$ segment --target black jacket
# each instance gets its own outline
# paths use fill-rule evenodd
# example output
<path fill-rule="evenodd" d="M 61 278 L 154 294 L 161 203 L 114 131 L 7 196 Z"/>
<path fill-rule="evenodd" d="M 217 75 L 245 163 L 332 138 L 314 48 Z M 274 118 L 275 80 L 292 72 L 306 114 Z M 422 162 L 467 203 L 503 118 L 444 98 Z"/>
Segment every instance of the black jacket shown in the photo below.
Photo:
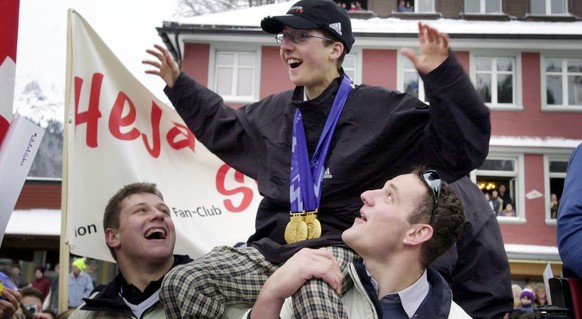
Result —
<path fill-rule="evenodd" d="M 340 234 L 351 226 L 361 207 L 360 194 L 366 190 L 379 188 L 390 178 L 410 171 L 412 165 L 424 164 L 437 170 L 446 181 L 456 180 L 482 164 L 487 155 L 491 128 L 489 113 L 457 59 L 452 54 L 441 66 L 423 77 L 430 107 L 413 96 L 384 88 L 362 85 L 355 87 L 349 95 L 335 130 L 326 162 L 327 178 L 324 178 L 322 196 L 318 217 L 322 225 L 322 237 L 285 245 L 284 230 L 289 220 L 290 203 L 289 196 L 289 181 L 291 152 L 292 120 L 297 107 L 302 112 L 309 152 L 313 153 L 339 85 L 340 78 L 332 83 L 321 95 L 313 100 L 302 102 L 303 88 L 268 96 L 262 100 L 236 110 L 224 105 L 221 97 L 182 73 L 172 88 L 166 87 L 165 91 L 178 112 L 193 133 L 208 149 L 237 170 L 257 180 L 259 191 L 263 197 L 257 212 L 255 232 L 248 240 L 248 244 L 258 248 L 270 262 L 281 263 L 303 247 L 344 246 Z"/>
<path fill-rule="evenodd" d="M 116 277 L 99 292 L 88 298 L 83 298 L 85 304 L 80 307 L 80 310 L 104 313 L 113 313 L 135 317 L 129 306 L 125 303 L 120 295 L 120 292 L 125 282 L 121 273 L 119 273 Z M 191 262 L 192 260 L 188 255 L 174 255 L 174 263 L 173 267 Z M 151 287 L 155 291 L 160 287 L 163 277 L 146 288 L 146 293 Z M 157 301 L 150 309 L 158 305 L 160 301 Z M 143 313 L 147 314 L 149 310 Z"/>
<path fill-rule="evenodd" d="M 449 185 L 462 200 L 466 217 L 466 222 L 462 236 L 452 248 L 436 260 L 431 266 L 439 271 L 449 283 L 452 289 L 455 302 L 474 318 L 478 319 L 503 318 L 504 314 L 513 311 L 513 296 L 511 286 L 510 268 L 497 218 L 491 211 L 482 191 L 466 176 Z"/>

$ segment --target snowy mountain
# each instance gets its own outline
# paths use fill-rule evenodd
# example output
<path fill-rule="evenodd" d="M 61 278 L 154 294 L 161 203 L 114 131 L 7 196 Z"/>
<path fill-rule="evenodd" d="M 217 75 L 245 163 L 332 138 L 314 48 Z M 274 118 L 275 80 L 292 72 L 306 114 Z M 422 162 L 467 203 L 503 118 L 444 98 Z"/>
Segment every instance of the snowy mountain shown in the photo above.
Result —
<path fill-rule="evenodd" d="M 48 84 L 40 82 L 30 77 L 16 77 L 15 82 L 14 105 L 14 112 L 17 112 L 45 129 L 45 133 L 38 152 L 35 158 L 29 173 L 29 177 L 54 178 L 61 178 L 62 166 L 63 129 L 64 113 L 64 101 L 65 95 L 64 88 L 60 87 L 56 84 Z"/>
<path fill-rule="evenodd" d="M 55 120 L 61 123 L 64 121 L 64 100 L 65 96 L 64 89 L 56 84 L 41 83 L 33 78 L 28 77 L 26 78 L 17 78 L 15 82 L 14 111 L 19 113 L 45 129 L 48 125 L 49 120 Z"/>

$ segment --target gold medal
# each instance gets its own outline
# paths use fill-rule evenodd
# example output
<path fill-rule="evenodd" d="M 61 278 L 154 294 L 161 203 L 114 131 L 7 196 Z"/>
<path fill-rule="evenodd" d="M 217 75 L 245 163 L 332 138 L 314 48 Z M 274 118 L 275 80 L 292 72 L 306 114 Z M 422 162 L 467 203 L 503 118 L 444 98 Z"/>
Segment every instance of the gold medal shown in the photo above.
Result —
<path fill-rule="evenodd" d="M 318 219 L 317 218 L 317 210 L 314 211 L 306 213 L 304 220 L 307 225 L 308 232 L 307 239 L 318 238 L 321 236 L 322 228 L 321 230 L 321 225 Z"/>
<path fill-rule="evenodd" d="M 303 219 L 304 214 L 296 213 L 291 213 L 290 220 L 286 227 L 285 231 L 285 235 L 284 235 L 286 243 L 291 244 L 300 241 L 306 240 L 308 235 L 308 228 L 306 224 Z"/>

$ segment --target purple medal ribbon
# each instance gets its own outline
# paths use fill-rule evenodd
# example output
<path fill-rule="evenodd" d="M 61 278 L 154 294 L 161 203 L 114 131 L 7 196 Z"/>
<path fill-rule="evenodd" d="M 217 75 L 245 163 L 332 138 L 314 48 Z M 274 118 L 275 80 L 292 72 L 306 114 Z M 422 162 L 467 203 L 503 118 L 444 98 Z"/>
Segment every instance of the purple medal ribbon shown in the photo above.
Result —
<path fill-rule="evenodd" d="M 307 146 L 301 112 L 298 108 L 295 114 L 294 121 L 292 145 L 292 153 L 290 179 L 290 192 L 291 212 L 301 213 L 305 211 L 314 211 L 319 207 L 321 194 L 321 185 L 323 180 L 325 169 L 325 163 L 329 147 L 336 126 L 344 105 L 351 90 L 351 81 L 347 75 L 344 75 L 328 116 L 317 146 L 310 162 L 309 160 Z"/>

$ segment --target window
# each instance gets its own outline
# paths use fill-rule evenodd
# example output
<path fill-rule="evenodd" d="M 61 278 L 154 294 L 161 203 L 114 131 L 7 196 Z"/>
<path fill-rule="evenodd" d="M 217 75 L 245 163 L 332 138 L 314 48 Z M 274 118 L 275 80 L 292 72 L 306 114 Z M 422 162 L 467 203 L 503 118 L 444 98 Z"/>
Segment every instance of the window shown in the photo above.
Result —
<path fill-rule="evenodd" d="M 349 11 L 354 11 L 367 10 L 367 0 L 333 0 L 337 5 Z M 265 3 L 274 3 L 274 1 L 269 1 Z"/>
<path fill-rule="evenodd" d="M 557 212 L 564 185 L 568 162 L 568 158 L 555 156 L 556 157 L 544 156 L 544 166 L 546 179 L 545 183 L 546 215 L 546 219 L 555 220 L 557 217 Z"/>
<path fill-rule="evenodd" d="M 214 84 L 215 92 L 221 95 L 225 100 L 246 101 L 252 101 L 255 95 L 256 77 L 257 54 L 253 52 L 221 51 L 216 51 L 215 72 Z"/>
<path fill-rule="evenodd" d="M 434 0 L 416 0 L 416 6 L 414 6 L 414 8 L 416 13 L 431 13 L 435 12 L 434 7 Z M 414 5 L 414 1 L 413 0 L 413 5 Z"/>
<path fill-rule="evenodd" d="M 418 98 L 422 101 L 428 102 L 425 95 L 424 86 L 423 82 L 419 75 L 417 70 L 410 60 L 406 57 L 400 56 L 402 70 L 401 75 L 402 73 L 401 79 L 398 86 L 400 91 L 410 94 Z"/>
<path fill-rule="evenodd" d="M 400 12 L 426 13 L 435 13 L 434 6 L 434 0 L 397 0 L 397 11 Z"/>
<path fill-rule="evenodd" d="M 568 9 L 567 0 L 530 0 L 531 10 L 531 14 L 536 15 L 555 15 L 568 14 Z"/>
<path fill-rule="evenodd" d="M 397 12 L 414 12 L 414 2 L 402 0 L 398 0 L 397 3 Z"/>
<path fill-rule="evenodd" d="M 359 52 L 356 52 L 352 51 L 347 55 L 346 55 L 343 63 L 342 66 L 345 72 L 355 84 L 359 84 L 361 83 L 361 79 L 360 72 L 357 71 L 360 69 L 359 64 L 359 57 L 361 56 Z"/>
<path fill-rule="evenodd" d="M 509 220 L 524 217 L 522 206 L 519 200 L 520 196 L 521 180 L 519 176 L 523 174 L 521 170 L 523 160 L 521 156 L 510 157 L 491 157 L 485 160 L 482 166 L 475 171 L 475 179 L 478 186 L 481 189 L 491 208 L 491 213 L 497 215 L 502 220 Z"/>
<path fill-rule="evenodd" d="M 514 56 L 486 57 L 488 56 L 475 56 L 471 61 L 475 85 L 478 92 L 489 107 L 498 108 L 509 108 L 514 109 L 521 104 L 519 90 L 517 89 L 518 77 L 520 73 L 519 68 L 519 58 Z"/>
<path fill-rule="evenodd" d="M 501 0 L 465 0 L 465 13 L 484 14 L 498 14 L 502 12 Z"/>
<path fill-rule="evenodd" d="M 542 92 L 545 103 L 543 104 L 549 109 L 582 109 L 582 59 L 575 59 L 545 58 L 542 63 L 545 88 L 542 88 Z"/>

